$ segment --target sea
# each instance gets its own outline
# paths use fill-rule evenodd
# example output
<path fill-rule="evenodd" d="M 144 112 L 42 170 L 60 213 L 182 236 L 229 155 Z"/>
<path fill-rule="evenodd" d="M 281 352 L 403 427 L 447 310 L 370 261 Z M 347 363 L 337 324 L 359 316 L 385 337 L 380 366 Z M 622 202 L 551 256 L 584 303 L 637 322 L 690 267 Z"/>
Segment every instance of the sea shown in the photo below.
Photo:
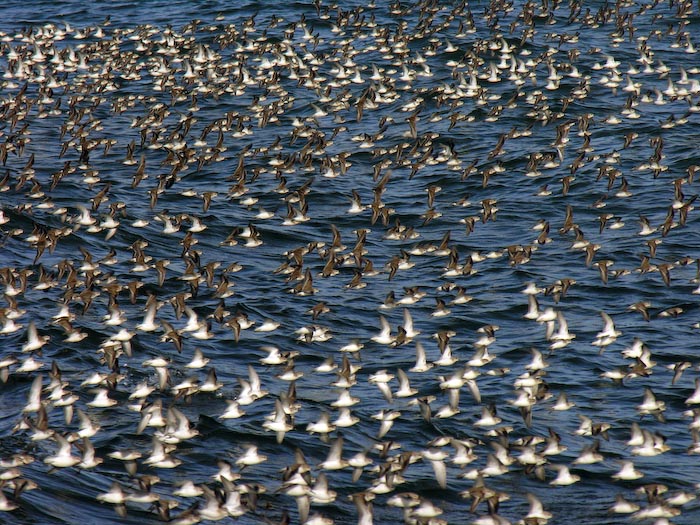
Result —
<path fill-rule="evenodd" d="M 289 493 L 292 474 L 302 472 L 311 488 L 323 472 L 335 497 L 311 502 L 309 518 L 335 524 L 446 523 L 700 523 L 696 390 L 699 374 L 700 231 L 696 199 L 700 135 L 700 16 L 697 3 L 685 1 L 337 1 L 6 1 L 0 9 L 0 236 L 0 356 L 3 373 L 0 394 L 0 488 L 14 509 L 0 512 L 0 522 L 11 524 L 152 524 L 197 517 L 202 508 L 217 509 L 227 494 L 215 477 L 224 461 L 241 477 L 232 482 L 243 510 L 221 515 L 221 523 L 300 523 L 297 498 Z M 145 462 L 168 427 L 138 426 L 148 406 L 162 407 L 163 418 L 183 413 L 195 435 L 172 445 L 173 469 Z M 60 441 L 40 430 L 69 441 L 72 456 L 82 458 L 79 409 L 99 428 L 89 439 L 102 462 L 90 468 L 50 466 Z M 321 436 L 306 429 L 325 414 L 336 421 L 342 378 L 349 379 L 354 423 Z M 346 460 L 364 451 L 371 462 L 357 479 L 351 466 L 331 471 L 321 465 L 339 439 Z M 439 509 L 434 518 L 396 507 L 394 495 L 409 493 Z M 253 369 L 264 390 L 233 419 L 221 418 L 231 402 L 244 401 Z M 415 372 L 417 346 L 424 348 L 428 365 L 440 359 L 446 340 L 454 358 Z M 288 431 L 280 436 L 264 426 L 283 403 Z M 474 500 L 469 490 L 482 483 L 501 494 L 498 503 Z M 100 500 L 116 483 L 131 497 L 123 507 Z M 507 472 L 484 476 L 483 468 L 500 447 Z M 455 442 L 467 443 L 476 457 L 470 464 L 454 464 Z M 445 484 L 441 486 L 426 452 L 444 452 Z M 173 494 L 188 479 L 210 494 L 188 498 Z M 563 464 L 581 480 L 565 487 L 551 484 Z M 138 451 L 135 474 L 109 454 Z M 265 460 L 246 467 L 237 461 L 252 444 Z M 39 350 L 22 350 L 32 329 L 48 340 Z M 632 461 L 641 478 L 616 479 L 623 461 Z M 450 392 L 444 382 L 463 373 L 477 378 Z M 398 376 L 405 373 L 416 392 L 397 397 Z M 157 357 L 167 360 L 168 383 L 147 363 Z M 617 496 L 640 507 L 632 513 L 612 512 Z M 502 420 L 493 426 L 476 426 L 486 407 Z M 155 305 L 156 330 L 139 328 L 151 304 Z M 93 406 L 97 389 L 106 389 L 115 406 Z M 550 436 L 558 436 L 564 451 L 542 455 Z M 384 437 L 377 416 L 392 412 L 396 418 Z M 552 517 L 528 515 L 533 495 Z M 40 389 L 41 411 L 26 406 L 33 386 Z M 271 346 L 279 349 L 284 364 L 265 364 Z M 210 361 L 201 368 L 188 367 L 197 349 Z M 603 456 L 589 465 L 579 458 L 591 447 Z M 372 339 L 388 324 L 391 344 Z M 132 395 L 140 385 L 153 388 L 142 400 Z M 574 406 L 554 410 L 562 393 Z M 539 307 L 528 317 L 528 290 Z M 532 366 L 534 351 L 542 354 L 546 366 Z M 108 324 L 110 306 L 124 317 Z M 639 405 L 652 397 L 658 401 L 650 411 Z M 638 425 L 644 444 L 631 439 Z"/>

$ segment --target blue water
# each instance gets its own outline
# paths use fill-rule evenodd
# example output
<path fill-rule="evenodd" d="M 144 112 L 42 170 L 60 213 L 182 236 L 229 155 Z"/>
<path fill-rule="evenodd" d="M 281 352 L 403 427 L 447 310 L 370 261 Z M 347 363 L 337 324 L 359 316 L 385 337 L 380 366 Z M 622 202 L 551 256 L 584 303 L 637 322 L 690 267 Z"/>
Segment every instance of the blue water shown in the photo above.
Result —
<path fill-rule="evenodd" d="M 698 125 L 697 10 L 643 2 L 594 18 L 607 3 L 590 3 L 571 21 L 568 5 L 559 5 L 550 15 L 533 5 L 533 35 L 523 40 L 522 4 L 506 11 L 486 2 L 472 3 L 473 29 L 457 2 L 427 7 L 354 2 L 274 5 L 262 2 L 43 2 L 6 2 L 0 18 L 1 142 L 9 145 L 0 203 L 4 216 L 0 262 L 7 291 L 1 312 L 23 327 L 2 335 L 1 356 L 24 361 L 29 322 L 51 339 L 34 357 L 44 368 L 22 373 L 14 363 L 0 390 L 0 460 L 22 452 L 35 460 L 18 470 L 39 488 L 15 495 L 6 482 L 2 493 L 19 507 L 0 516 L 3 523 L 159 523 L 158 511 L 151 504 L 128 501 L 124 517 L 96 498 L 117 481 L 127 493 L 139 490 L 138 477 L 157 475 L 153 488 L 174 519 L 206 500 L 172 495 L 185 479 L 220 491 L 217 462 L 227 460 L 241 476 L 235 487 L 258 484 L 259 497 L 243 495 L 249 506 L 239 523 L 299 521 L 295 498 L 284 493 L 284 473 L 301 450 L 316 480 L 332 443 L 342 434 L 344 460 L 366 449 L 373 464 L 355 481 L 350 468 L 325 472 L 336 501 L 310 508 L 340 524 L 359 521 L 350 495 L 366 491 L 401 453 L 421 453 L 442 436 L 474 441 L 475 462 L 462 468 L 449 462 L 455 450 L 447 444 L 447 488 L 440 488 L 427 459 L 407 465 L 392 493 L 412 492 L 440 508 L 447 523 L 469 523 L 488 514 L 485 502 L 470 512 L 471 500 L 460 495 L 475 483 L 458 475 L 484 467 L 493 442 L 505 441 L 516 459 L 524 441 L 557 432 L 568 450 L 547 458 L 540 478 L 516 460 L 505 475 L 484 478 L 486 485 L 511 496 L 497 508 L 501 518 L 516 523 L 528 514 L 528 492 L 538 497 L 555 523 L 621 523 L 633 518 L 608 512 L 618 493 L 644 507 L 651 505 L 640 488 L 657 483 L 668 487 L 657 503 L 682 491 L 695 495 L 699 483 L 687 404 L 697 377 L 697 265 L 700 241 L 693 203 Z M 103 463 L 91 469 L 51 467 L 43 461 L 59 448 L 53 439 L 33 441 L 31 429 L 16 428 L 26 418 L 36 423 L 36 412 L 22 413 L 35 376 L 48 388 L 54 362 L 75 402 L 101 429 L 90 439 Z M 182 411 L 200 435 L 178 443 L 172 455 L 182 463 L 171 470 L 146 465 L 156 427 L 137 432 L 140 417 L 128 397 L 142 381 L 156 388 L 146 399 Z M 365 347 L 347 359 L 360 368 L 350 392 L 361 401 L 350 409 L 358 424 L 332 432 L 327 441 L 305 429 L 325 411 L 336 420 L 337 375 L 314 370 L 326 359 L 342 364 L 341 348 L 356 339 Z M 499 327 L 487 350 L 495 360 L 477 367 L 481 404 L 462 386 L 457 415 L 424 421 L 415 399 L 430 396 L 433 415 L 449 401 L 439 382 L 467 366 L 485 324 Z M 294 354 L 297 413 L 281 444 L 263 424 L 291 383 L 278 377 L 286 367 L 261 364 L 269 344 Z M 111 373 L 99 348 L 122 328 L 134 332 L 129 352 L 119 356 L 113 408 L 90 407 L 95 386 L 80 386 L 93 372 Z M 531 348 L 541 351 L 548 362 L 529 428 L 515 405 L 515 384 L 531 361 Z M 560 311 L 575 337 L 567 346 L 551 351 L 544 323 L 526 319 L 528 282 L 549 291 L 537 294 L 540 308 Z M 391 262 L 421 247 L 438 246 L 447 232 L 461 266 L 472 255 L 473 275 L 444 276 L 448 255 L 410 254 L 411 267 L 391 273 Z M 269 394 L 246 406 L 240 419 L 220 419 L 229 401 L 239 398 L 251 364 Z M 388 402 L 369 377 L 383 369 L 395 375 L 401 368 L 419 393 Z M 441 356 L 434 334 L 448 331 L 456 363 L 414 373 L 416 341 L 424 345 L 429 363 Z M 407 307 L 420 334 L 395 348 L 373 341 L 384 315 L 395 336 Z M 157 318 L 181 331 L 182 352 L 158 331 L 138 331 L 149 294 L 158 300 Z M 669 450 L 653 457 L 637 456 L 627 442 L 633 424 L 664 438 Z M 100 223 L 114 207 L 119 225 L 112 236 L 79 223 L 81 209 L 106 187 L 105 199 L 91 215 Z M 366 287 L 349 289 L 356 268 L 352 252 L 360 230 L 366 230 L 365 256 L 379 273 L 361 278 Z M 210 339 L 197 339 L 172 307 L 183 294 L 187 305 L 210 325 Z M 77 416 L 68 423 L 46 389 L 42 394 L 50 429 L 65 436 L 80 429 Z M 170 388 L 193 376 L 203 382 L 212 367 L 223 385 L 218 391 L 176 395 Z M 310 269 L 314 295 L 289 293 L 302 280 L 289 280 L 280 265 L 299 266 L 294 250 L 302 254 L 300 276 Z M 391 493 L 375 495 L 374 523 L 401 523 L 402 511 L 388 504 Z M 70 343 L 54 316 L 66 300 L 84 339 Z M 574 231 L 562 232 L 568 207 L 585 239 L 596 247 L 589 265 L 584 250 L 573 249 Z M 638 338 L 646 344 L 656 365 L 641 369 L 621 353 Z M 234 228 L 257 227 L 261 246 L 222 245 Z M 610 314 L 620 335 L 602 350 L 592 344 L 604 326 L 600 311 Z M 142 452 L 135 477 L 108 454 L 129 448 Z M 475 425 L 483 406 L 496 405 L 502 435 Z M 411 286 L 426 293 L 417 303 L 381 310 L 388 292 L 400 300 Z M 142 363 L 159 355 L 169 360 L 171 384 L 161 391 L 155 369 Z M 472 300 L 433 317 L 437 299 L 450 302 L 458 294 L 448 283 L 463 287 Z M 336 275 L 321 276 L 333 241 L 333 224 L 341 234 Z M 580 416 L 611 425 L 605 436 L 579 436 Z M 665 403 L 663 414 L 639 414 L 646 387 Z M 105 324 L 111 287 L 126 320 L 119 327 Z M 598 441 L 603 461 L 590 465 L 573 464 L 582 449 Z M 295 331 L 311 324 L 327 328 L 330 340 L 306 342 Z M 242 469 L 234 463 L 252 443 L 268 460 Z M 383 208 L 392 210 L 385 225 L 369 208 L 384 175 Z M 582 478 L 569 487 L 550 486 L 560 463 Z M 644 478 L 616 482 L 619 460 L 632 460 Z M 288 204 L 297 211 L 300 188 L 307 206 L 306 221 L 285 226 Z M 87 54 L 86 68 L 57 67 L 53 55 Z M 402 412 L 386 436 L 378 439 L 380 409 Z M 680 505 L 674 523 L 698 523 L 698 502 Z M 256 323 L 237 338 L 226 322 L 240 313 Z M 44 232 L 59 239 L 39 255 L 31 235 Z M 615 20 L 632 13 L 635 32 L 617 35 Z M 197 348 L 211 361 L 201 369 L 186 368 Z M 504 41 L 525 73 L 510 76 L 511 55 L 500 57 Z M 642 373 L 616 382 L 600 375 L 617 369 Z M 568 411 L 551 410 L 562 391 L 576 405 Z M 134 245 L 141 243 L 148 269 L 136 271 Z M 237 194 L 235 173 L 243 158 L 245 194 Z M 353 189 L 360 195 L 365 211 L 349 214 Z M 382 96 L 358 118 L 358 99 Z M 323 301 L 330 310 L 315 320 L 306 311 Z M 42 268 L 57 285 L 36 290 Z M 649 321 L 628 307 L 649 301 Z M 281 324 L 272 332 L 254 331 L 269 318 Z M 684 361 L 691 364 L 675 384 L 673 366 Z M 178 232 L 163 232 L 165 216 L 181 224 Z M 430 187 L 438 217 L 426 220 Z M 534 228 L 541 220 L 550 224 L 546 242 Z M 233 294 L 223 298 L 215 290 L 226 278 Z M 468 94 L 472 67 L 481 93 Z M 657 174 L 648 166 L 661 139 Z M 143 155 L 145 178 L 131 187 Z M 418 235 L 390 238 L 399 225 Z M 99 267 L 86 271 L 81 247 Z M 573 283 L 564 294 L 550 293 L 563 280 Z M 202 275 L 196 288 L 185 279 L 193 270 Z M 640 236 L 642 215 L 655 231 Z M 597 267 L 611 260 L 606 284 Z M 186 233 L 197 217 L 207 229 Z M 162 285 L 154 265 L 167 263 Z M 668 287 L 657 268 L 671 268 Z M 99 262 L 113 249 L 117 262 Z M 489 202 L 499 210 L 484 221 Z M 562 78 L 548 86 L 551 68 Z M 38 45 L 45 57 L 29 62 Z M 132 302 L 127 285 L 140 284 Z M 204 47 L 215 54 L 196 62 Z M 195 241 L 184 258 L 182 241 Z M 185 79 L 188 64 L 195 69 L 195 79 Z M 124 164 L 131 143 L 134 163 Z M 26 275 L 27 289 L 13 295 Z M 653 256 L 647 241 L 660 241 Z M 210 315 L 223 308 L 223 323 Z M 407 118 L 417 116 L 413 136 Z M 674 180 L 683 192 L 676 203 Z M 57 177 L 69 160 L 71 172 Z M 492 65 L 501 80 L 491 83 Z M 384 79 L 372 79 L 374 65 Z M 278 191 L 284 176 L 288 193 Z"/>

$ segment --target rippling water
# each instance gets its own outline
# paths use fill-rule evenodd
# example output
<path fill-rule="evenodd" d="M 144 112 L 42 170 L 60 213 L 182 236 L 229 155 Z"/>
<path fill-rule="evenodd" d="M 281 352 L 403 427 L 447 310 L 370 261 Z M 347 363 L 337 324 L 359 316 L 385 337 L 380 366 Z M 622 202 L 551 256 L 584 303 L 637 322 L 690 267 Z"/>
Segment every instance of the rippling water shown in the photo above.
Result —
<path fill-rule="evenodd" d="M 489 517 L 485 502 L 473 509 L 464 493 L 477 483 L 459 475 L 483 469 L 495 443 L 507 444 L 513 463 L 504 475 L 483 478 L 486 485 L 508 495 L 496 512 L 513 524 L 528 515 L 528 492 L 541 500 L 553 523 L 618 523 L 632 518 L 609 511 L 618 493 L 648 510 L 681 491 L 694 495 L 699 481 L 689 409 L 697 373 L 698 227 L 693 209 L 700 86 L 694 40 L 699 28 L 697 9 L 674 4 L 587 2 L 579 13 L 568 5 L 471 4 L 471 20 L 461 3 L 427 5 L 350 2 L 275 6 L 262 2 L 43 2 L 6 3 L 0 23 L 4 160 L 2 245 L 3 317 L 16 319 L 4 322 L 1 354 L 10 375 L 0 388 L 0 459 L 25 453 L 35 461 L 17 468 L 39 489 L 15 493 L 7 480 L 2 493 L 19 507 L 0 516 L 5 523 L 155 523 L 161 520 L 154 504 L 128 501 L 123 517 L 97 498 L 115 482 L 132 495 L 148 474 L 160 478 L 151 488 L 173 519 L 195 516 L 206 500 L 172 495 L 185 479 L 220 491 L 217 461 L 228 461 L 242 477 L 235 482 L 249 506 L 239 523 L 279 522 L 285 513 L 298 523 L 297 501 L 285 493 L 284 474 L 300 449 L 312 469 L 307 480 L 317 479 L 332 443 L 342 434 L 345 460 L 366 449 L 373 464 L 355 481 L 350 468 L 326 472 L 335 501 L 310 508 L 340 524 L 359 521 L 351 495 L 374 490 L 380 475 L 412 456 L 392 493 L 412 492 L 443 510 L 440 519 L 459 524 Z M 81 429 L 76 415 L 68 423 L 58 400 L 69 395 L 100 429 L 90 439 L 102 464 L 52 469 L 45 461 L 58 450 L 56 439 L 32 439 L 43 425 L 36 410 L 23 412 L 33 381 L 40 375 L 48 430 L 67 437 Z M 199 434 L 175 445 L 176 468 L 152 468 L 146 463 L 157 427 L 138 430 L 140 415 L 129 397 L 142 382 L 155 388 L 144 401 L 181 410 Z M 340 367 L 344 358 L 358 370 L 350 393 L 361 401 L 350 409 L 359 422 L 322 438 L 305 430 L 325 412 L 335 421 L 338 373 L 315 370 L 328 359 Z M 560 311 L 575 339 L 557 349 L 543 322 L 526 319 L 528 282 L 539 287 L 539 309 Z M 454 416 L 436 417 L 450 401 L 440 382 L 470 365 L 481 395 L 479 404 L 464 386 Z M 548 436 L 551 430 L 567 448 L 537 469 L 522 464 L 522 444 Z M 297 396 L 292 428 L 280 443 L 263 425 L 278 399 Z M 239 419 L 221 419 L 229 401 L 239 400 L 252 365 L 269 394 L 244 407 Z M 406 370 L 416 394 L 388 402 L 370 376 Z M 456 363 L 413 373 L 417 343 L 424 345 L 429 363 L 440 358 L 437 333 L 447 334 Z M 374 342 L 383 315 L 395 336 L 407 309 L 420 333 L 396 346 Z M 118 403 L 109 409 L 90 406 L 96 386 L 82 384 L 94 372 L 112 375 L 108 395 Z M 377 493 L 372 504 L 375 523 L 399 523 L 403 515 L 386 494 Z M 43 368 L 22 372 L 28 326 L 51 340 L 32 356 Z M 628 442 L 634 422 L 656 439 L 658 455 L 641 457 Z M 297 381 L 280 378 L 286 366 L 261 364 L 270 345 L 292 354 Z M 440 488 L 430 463 L 418 455 L 432 447 L 447 452 L 447 489 Z M 456 449 L 441 437 L 471 441 L 477 460 L 463 467 L 451 463 Z M 197 339 L 175 307 L 181 299 L 208 327 L 207 338 Z M 223 386 L 213 393 L 176 388 L 189 377 L 203 383 L 212 368 Z M 675 523 L 697 523 L 698 503 L 663 507 Z M 134 476 L 108 454 L 129 449 L 143 453 Z M 569 486 L 553 487 L 554 465 L 568 465 L 581 481 Z M 157 331 L 138 330 L 149 296 L 157 302 Z M 169 361 L 170 383 L 160 390 L 156 369 L 142 362 L 160 356 Z M 240 469 L 235 460 L 253 443 L 267 461 Z M 604 460 L 590 465 L 573 463 L 583 449 L 598 442 Z M 426 294 L 416 302 L 381 308 L 390 292 L 399 301 L 413 286 Z M 502 422 L 494 427 L 474 426 L 484 406 L 495 406 Z M 648 387 L 666 408 L 644 415 L 638 408 Z M 633 460 L 642 479 L 615 481 L 621 460 Z M 611 316 L 619 334 L 599 347 L 603 311 Z M 401 412 L 386 436 L 378 437 L 380 409 Z M 610 426 L 606 433 L 580 436 L 582 416 Z M 533 407 L 530 427 L 513 402 L 524 391 Z M 307 341 L 297 330 L 314 326 L 327 330 L 327 341 Z M 527 376 L 533 348 L 542 352 L 549 367 Z M 445 274 L 451 257 L 436 248 L 446 236 L 461 273 Z M 126 319 L 121 325 L 107 325 L 111 295 Z M 652 353 L 637 359 L 622 354 L 639 338 Z M 187 368 L 197 348 L 211 361 L 202 369 Z M 551 410 L 562 391 L 576 405 L 568 411 Z M 247 226 L 255 227 L 263 244 L 246 247 Z M 482 365 L 472 358 L 483 344 L 494 359 Z M 181 352 L 166 338 L 166 322 L 182 340 Z M 353 189 L 361 196 L 362 212 L 349 213 Z M 321 302 L 330 310 L 314 320 L 307 311 Z M 314 294 L 298 294 L 308 269 Z M 354 340 L 365 345 L 358 354 L 339 351 Z M 57 318 L 62 303 L 71 310 L 70 326 Z M 127 346 L 113 339 L 122 328 L 133 334 Z M 653 484 L 664 484 L 669 492 L 646 498 Z M 274 331 L 254 331 L 270 318 L 280 324 Z M 369 260 L 378 273 L 356 279 Z M 419 397 L 434 413 L 429 421 L 421 415 Z M 445 301 L 449 314 L 435 317 L 437 301 Z M 65 341 L 73 328 L 85 335 L 79 342 Z M 602 374 L 618 369 L 626 378 L 617 382 Z M 648 319 L 629 306 L 647 302 Z M 472 300 L 456 305 L 457 286 Z M 119 351 L 118 362 L 107 362 L 110 348 Z M 245 317 L 256 324 L 235 333 Z M 496 325 L 487 342 L 482 326 Z M 110 232 L 109 216 L 120 224 Z"/>

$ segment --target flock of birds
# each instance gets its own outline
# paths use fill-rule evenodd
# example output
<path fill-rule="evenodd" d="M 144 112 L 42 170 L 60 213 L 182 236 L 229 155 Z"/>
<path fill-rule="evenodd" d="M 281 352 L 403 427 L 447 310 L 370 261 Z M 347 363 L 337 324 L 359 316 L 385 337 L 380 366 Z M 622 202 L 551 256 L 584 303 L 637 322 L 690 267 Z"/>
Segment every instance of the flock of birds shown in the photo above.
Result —
<path fill-rule="evenodd" d="M 700 293 L 700 255 L 694 230 L 695 127 L 700 105 L 700 67 L 695 66 L 698 24 L 692 1 L 542 2 L 422 2 L 353 6 L 317 1 L 293 21 L 270 11 L 173 26 L 47 23 L 0 34 L 0 202 L 1 256 L 0 512 L 9 520 L 71 520 L 70 505 L 89 513 L 110 505 L 121 518 L 182 524 L 233 519 L 261 523 L 408 523 L 544 524 L 558 519 L 582 523 L 601 506 L 612 523 L 627 517 L 660 525 L 698 515 L 697 485 L 688 468 L 700 452 L 700 376 L 691 345 L 662 348 L 663 341 L 690 340 L 698 326 L 688 320 Z M 609 498 L 569 496 L 567 485 L 610 485 Z M 61 495 L 45 488 L 53 477 L 61 480 Z"/>

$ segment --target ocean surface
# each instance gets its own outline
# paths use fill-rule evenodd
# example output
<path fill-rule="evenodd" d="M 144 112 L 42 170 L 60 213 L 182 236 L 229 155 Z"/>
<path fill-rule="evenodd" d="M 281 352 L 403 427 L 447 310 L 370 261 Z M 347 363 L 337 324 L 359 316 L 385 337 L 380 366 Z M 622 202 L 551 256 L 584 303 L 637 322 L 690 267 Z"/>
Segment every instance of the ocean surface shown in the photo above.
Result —
<path fill-rule="evenodd" d="M 700 523 L 697 415 L 700 231 L 696 207 L 700 98 L 700 13 L 693 2 L 278 2 L 88 2 L 6 1 L 0 9 L 0 283 L 5 295 L 0 301 L 0 484 L 4 495 L 0 522 L 13 524 L 206 522 L 269 523 L 324 523 L 430 523 L 686 523 Z M 364 472 L 324 461 L 341 444 L 343 461 L 366 451 Z M 553 485 L 562 464 L 581 479 L 569 485 Z M 102 500 L 116 483 L 127 496 L 119 505 Z M 619 495 L 639 507 L 628 513 L 611 511 Z M 344 414 L 336 402 L 345 390 L 358 401 Z M 310 431 L 324 413 L 333 425 L 327 435 Z M 199 496 L 177 494 L 187 479 L 203 489 Z M 231 465 L 233 481 L 215 480 L 223 461 Z M 241 459 L 253 444 L 262 457 L 248 465 Z M 624 461 L 633 461 L 638 475 L 618 475 Z M 114 457 L 125 450 L 141 454 L 131 463 Z M 63 442 L 70 450 L 65 467 L 56 455 Z M 481 483 L 495 491 L 481 500 L 474 495 Z M 483 423 L 483 410 L 491 408 L 500 420 Z M 427 366 L 416 366 L 417 347 L 425 350 Z M 47 342 L 27 347 L 33 329 Z M 251 368 L 262 386 L 250 395 Z M 602 456 L 588 463 L 582 452 L 591 448 Z M 534 495 L 552 517 L 529 506 Z M 238 402 L 241 417 L 221 417 Z M 101 388 L 114 405 L 94 401 Z M 380 435 L 381 414 L 394 424 Z M 210 361 L 191 365 L 197 349 Z M 418 506 L 404 511 L 396 502 L 411 500 Z M 84 462 L 91 443 L 98 462 Z M 471 463 L 457 452 L 466 447 L 474 454 Z M 335 497 L 321 494 L 324 476 Z M 574 406 L 559 411 L 562 393 Z M 270 365 L 270 346 L 282 355 Z M 411 388 L 398 390 L 404 373 Z M 381 338 L 382 318 L 391 330 Z"/>

